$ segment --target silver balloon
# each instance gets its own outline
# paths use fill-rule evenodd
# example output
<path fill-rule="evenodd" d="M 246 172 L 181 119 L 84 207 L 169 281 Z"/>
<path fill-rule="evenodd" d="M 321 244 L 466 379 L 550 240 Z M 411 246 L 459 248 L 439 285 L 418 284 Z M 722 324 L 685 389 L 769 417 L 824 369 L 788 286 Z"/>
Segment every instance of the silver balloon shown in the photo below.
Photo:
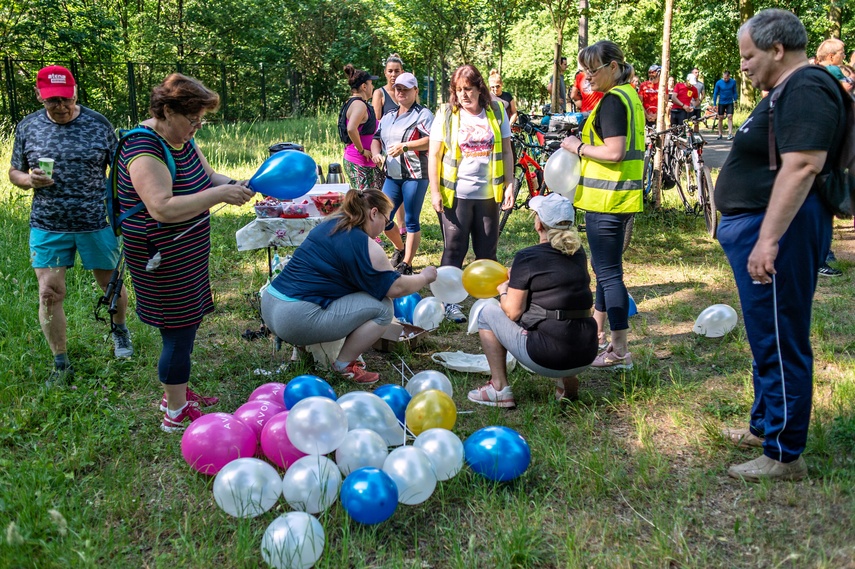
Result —
<path fill-rule="evenodd" d="M 266 529 L 262 539 L 261 547 L 262 557 L 267 564 L 276 569 L 307 569 L 313 566 L 321 557 L 325 543 L 325 534 L 320 522 L 314 517 L 304 512 L 291 512 L 277 518 Z"/>
<path fill-rule="evenodd" d="M 415 439 L 413 446 L 424 451 L 431 463 L 438 481 L 444 481 L 452 478 L 461 470 L 464 460 L 464 449 L 463 444 L 453 432 L 440 428 L 432 428 L 423 432 Z"/>
<path fill-rule="evenodd" d="M 255 517 L 271 509 L 277 502 L 281 493 L 281 480 L 275 468 L 264 461 L 254 458 L 239 458 L 228 463 L 217 473 L 213 486 L 214 499 L 218 506 L 229 515 L 242 518 Z"/>
<path fill-rule="evenodd" d="M 437 297 L 425 297 L 416 306 L 413 313 L 413 324 L 418 327 L 428 330 L 436 329 L 441 323 L 445 316 L 443 304 Z"/>
<path fill-rule="evenodd" d="M 431 496 L 435 489 L 437 481 L 432 464 L 423 450 L 412 446 L 405 446 L 396 449 L 391 452 L 384 463 L 382 470 L 388 474 L 395 482 L 398 489 L 398 501 L 403 504 L 412 505 L 424 502 Z"/>
<path fill-rule="evenodd" d="M 429 285 L 434 296 L 444 303 L 459 303 L 463 301 L 468 297 L 468 293 L 464 287 L 462 281 L 463 272 L 460 268 L 452 266 L 442 266 L 437 269 L 437 279 Z"/>
<path fill-rule="evenodd" d="M 696 320 L 693 329 L 694 332 L 712 338 L 721 337 L 735 328 L 738 320 L 738 316 L 735 310 L 727 304 L 715 304 L 703 310 Z"/>
<path fill-rule="evenodd" d="M 348 430 L 348 420 L 344 411 L 337 402 L 326 397 L 312 396 L 298 402 L 290 409 L 286 422 L 286 433 L 293 446 L 304 453 L 311 454 L 325 455 L 335 450 L 341 443 Z"/>
<path fill-rule="evenodd" d="M 410 395 L 412 397 L 424 391 L 435 389 L 442 391 L 453 398 L 453 390 L 451 382 L 446 375 L 439 371 L 433 370 L 426 370 L 416 373 L 407 383 L 405 388 Z"/>
<path fill-rule="evenodd" d="M 336 462 L 341 472 L 345 477 L 358 468 L 367 467 L 373 467 L 381 469 L 389 452 L 385 441 L 377 432 L 366 429 L 355 429 L 348 432 L 343 442 L 336 451 L 335 456 Z"/>
<path fill-rule="evenodd" d="M 328 458 L 318 455 L 309 455 L 298 460 L 289 467 L 281 483 L 283 494 L 286 500 L 293 509 L 314 514 L 324 511 L 336 501 L 342 480 L 338 466 Z"/>
<path fill-rule="evenodd" d="M 346 394 L 339 398 L 338 403 L 346 415 L 349 430 L 360 429 L 369 429 L 379 434 L 385 441 L 387 446 L 399 446 L 405 443 L 405 433 L 390 406 L 382 399 L 375 394 L 362 391 L 355 391 Z"/>

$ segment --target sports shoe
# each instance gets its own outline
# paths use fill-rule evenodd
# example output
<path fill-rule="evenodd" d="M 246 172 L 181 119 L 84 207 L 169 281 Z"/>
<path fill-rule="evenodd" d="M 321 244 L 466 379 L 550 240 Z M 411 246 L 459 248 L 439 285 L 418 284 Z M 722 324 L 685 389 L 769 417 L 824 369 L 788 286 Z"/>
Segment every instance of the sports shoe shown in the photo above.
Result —
<path fill-rule="evenodd" d="M 369 372 L 364 369 L 360 364 L 358 360 L 350 362 L 345 369 L 339 372 L 342 376 L 359 384 L 371 384 L 376 383 L 379 379 L 379 373 Z"/>
<path fill-rule="evenodd" d="M 491 381 L 483 386 L 468 393 L 468 399 L 475 403 L 494 407 L 511 408 L 516 406 L 512 391 L 509 385 L 499 391 L 496 390 Z"/>
<path fill-rule="evenodd" d="M 64 368 L 54 367 L 45 383 L 45 387 L 61 387 L 72 383 L 74 379 L 74 371 L 73 366 L 69 364 L 68 366 Z"/>
<path fill-rule="evenodd" d="M 756 436 L 747 428 L 726 428 L 722 430 L 722 434 L 728 441 L 732 443 L 738 448 L 762 448 L 765 440 L 764 438 Z"/>
<path fill-rule="evenodd" d="M 724 136 L 721 135 L 717 136 L 717 140 L 721 140 L 723 137 Z"/>
<path fill-rule="evenodd" d="M 819 268 L 818 273 L 819 275 L 832 277 L 839 276 L 843 274 L 840 270 L 833 268 L 826 263 L 825 263 Z"/>
<path fill-rule="evenodd" d="M 395 271 L 402 275 L 413 275 L 413 270 L 412 266 L 407 263 L 402 261 L 395 267 Z"/>
<path fill-rule="evenodd" d="M 606 337 L 606 333 L 598 334 L 598 351 L 600 352 L 606 350 L 608 347 L 610 342 Z"/>
<path fill-rule="evenodd" d="M 445 317 L 449 320 L 455 323 L 460 324 L 467 322 L 467 318 L 463 313 L 461 309 L 460 305 L 451 303 L 445 305 Z"/>
<path fill-rule="evenodd" d="M 801 456 L 795 461 L 788 463 L 779 462 L 763 454 L 758 458 L 742 464 L 731 466 L 728 470 L 728 476 L 750 482 L 759 482 L 764 479 L 773 480 L 788 480 L 793 481 L 803 479 L 807 474 L 807 465 Z"/>
<path fill-rule="evenodd" d="M 391 265 L 396 268 L 403 260 L 405 255 L 405 249 L 395 249 L 394 253 L 390 259 Z"/>
<path fill-rule="evenodd" d="M 187 388 L 186 397 L 187 401 L 192 401 L 198 403 L 200 407 L 209 407 L 215 405 L 219 402 L 219 398 L 215 397 L 206 397 L 198 394 L 189 389 L 189 387 Z M 163 412 L 167 412 L 167 399 L 165 393 L 160 402 L 159 408 Z"/>
<path fill-rule="evenodd" d="M 631 353 L 627 352 L 624 356 L 619 356 L 612 351 L 610 351 L 610 347 L 600 353 L 590 365 L 591 367 L 600 368 L 610 368 L 618 370 L 631 370 L 633 367 Z"/>
<path fill-rule="evenodd" d="M 131 341 L 130 331 L 123 331 L 116 329 L 118 330 L 112 332 L 112 338 L 114 345 L 114 356 L 117 358 L 129 358 L 134 355 L 134 350 Z"/>
<path fill-rule="evenodd" d="M 160 428 L 165 432 L 177 432 L 182 431 L 188 426 L 184 423 L 189 423 L 202 416 L 198 403 L 194 401 L 188 401 L 178 416 L 174 418 L 170 417 L 168 411 L 164 413 L 164 417 Z"/>
<path fill-rule="evenodd" d="M 728 135 L 727 140 L 729 141 L 733 140 L 734 136 L 735 135 Z"/>

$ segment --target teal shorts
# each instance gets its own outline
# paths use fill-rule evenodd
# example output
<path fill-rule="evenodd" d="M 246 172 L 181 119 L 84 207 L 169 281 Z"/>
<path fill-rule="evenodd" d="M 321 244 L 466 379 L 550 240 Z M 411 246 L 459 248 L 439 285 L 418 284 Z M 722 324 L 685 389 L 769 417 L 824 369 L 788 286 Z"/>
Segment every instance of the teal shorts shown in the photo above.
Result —
<path fill-rule="evenodd" d="M 107 227 L 99 231 L 71 233 L 52 232 L 31 228 L 29 240 L 31 263 L 34 269 L 65 267 L 69 268 L 74 266 L 76 253 L 79 253 L 84 269 L 89 270 L 112 270 L 116 268 L 119 258 L 119 248 L 117 239 L 111 228 Z"/>

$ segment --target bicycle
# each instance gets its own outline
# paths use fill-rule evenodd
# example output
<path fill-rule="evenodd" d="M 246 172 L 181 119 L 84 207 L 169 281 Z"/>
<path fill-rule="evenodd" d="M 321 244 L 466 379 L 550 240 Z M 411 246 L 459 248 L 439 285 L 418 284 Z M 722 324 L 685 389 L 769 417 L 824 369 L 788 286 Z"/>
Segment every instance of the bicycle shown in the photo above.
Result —
<path fill-rule="evenodd" d="M 706 228 L 711 237 L 715 237 L 717 232 L 718 216 L 714 203 L 713 187 L 710 170 L 704 165 L 703 148 L 706 143 L 705 139 L 698 133 L 693 132 L 691 122 L 700 122 L 687 120 L 681 125 L 673 126 L 665 136 L 663 168 L 667 165 L 682 203 L 687 214 L 703 214 Z"/>

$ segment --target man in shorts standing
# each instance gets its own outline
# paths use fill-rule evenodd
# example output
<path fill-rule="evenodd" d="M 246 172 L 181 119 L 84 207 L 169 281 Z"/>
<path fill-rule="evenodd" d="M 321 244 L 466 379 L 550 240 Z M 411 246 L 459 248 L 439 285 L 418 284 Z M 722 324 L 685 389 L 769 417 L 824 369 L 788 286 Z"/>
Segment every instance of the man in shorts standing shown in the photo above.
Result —
<path fill-rule="evenodd" d="M 67 356 L 66 317 L 63 306 L 66 290 L 66 269 L 74 266 L 76 253 L 80 255 L 84 269 L 92 270 L 100 287 L 105 290 L 119 259 L 118 242 L 107 222 L 103 197 L 105 173 L 118 144 L 113 126 L 100 114 L 78 104 L 76 81 L 69 70 L 59 66 L 48 66 L 37 72 L 36 95 L 45 108 L 25 117 L 16 127 L 9 178 L 14 185 L 33 192 L 29 239 L 31 259 L 39 285 L 39 322 L 54 357 L 54 367 L 48 383 L 62 383 L 73 379 L 73 368 Z M 114 320 L 117 328 L 112 334 L 115 357 L 131 357 L 133 349 L 125 322 L 127 307 L 127 291 L 122 287 Z"/>
<path fill-rule="evenodd" d="M 717 106 L 718 122 L 718 140 L 722 139 L 723 133 L 723 120 L 726 115 L 728 122 L 728 133 L 727 140 L 733 140 L 733 119 L 734 105 L 737 95 L 736 81 L 731 78 L 729 70 L 724 70 L 721 79 L 715 83 L 713 95 L 713 104 Z"/>
<path fill-rule="evenodd" d="M 658 96 L 661 67 L 657 64 L 652 64 L 648 71 L 648 79 L 640 84 L 639 89 L 639 93 L 645 113 L 645 118 L 647 126 L 655 126 L 658 109 Z"/>

